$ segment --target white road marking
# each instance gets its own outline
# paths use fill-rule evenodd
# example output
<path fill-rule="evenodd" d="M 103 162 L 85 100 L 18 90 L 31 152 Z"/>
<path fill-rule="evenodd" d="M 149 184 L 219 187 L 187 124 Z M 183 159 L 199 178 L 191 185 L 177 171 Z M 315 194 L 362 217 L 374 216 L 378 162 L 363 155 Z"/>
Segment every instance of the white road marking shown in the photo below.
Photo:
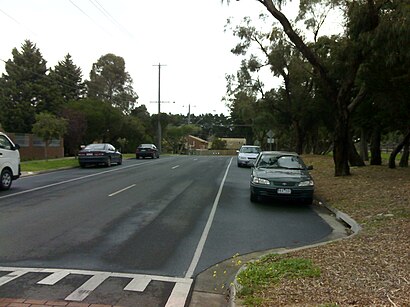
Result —
<path fill-rule="evenodd" d="M 75 291 L 65 298 L 65 300 L 72 301 L 82 301 L 94 290 L 107 279 L 111 275 L 108 273 L 100 273 L 93 276 L 81 286 L 75 290 Z"/>
<path fill-rule="evenodd" d="M 136 186 L 136 184 L 132 184 L 132 185 L 127 187 L 115 192 L 108 195 L 109 197 L 114 196 L 131 188 L 135 186 Z"/>
<path fill-rule="evenodd" d="M 143 292 L 150 282 L 151 280 L 152 279 L 148 276 L 145 277 L 135 278 L 131 280 L 131 282 L 123 289 L 127 291 L 132 291 Z"/>
<path fill-rule="evenodd" d="M 53 285 L 62 279 L 70 274 L 70 272 L 68 271 L 60 271 L 52 274 L 38 282 L 36 283 L 38 284 L 49 285 Z"/>
<path fill-rule="evenodd" d="M 149 163 L 150 162 L 146 162 L 144 163 L 136 164 L 132 165 L 105 171 L 88 175 L 59 182 L 53 183 L 48 185 L 42 186 L 35 188 L 14 193 L 3 196 L 0 196 L 0 199 L 4 199 L 10 197 L 28 193 L 36 191 L 45 189 L 51 187 L 65 184 L 97 176 L 109 173 L 114 172 L 133 167 L 136 167 L 145 164 Z"/>
<path fill-rule="evenodd" d="M 189 278 L 172 277 L 166 276 L 123 273 L 96 271 L 62 269 L 42 268 L 29 268 L 7 267 L 0 267 L 0 271 L 12 272 L 4 276 L 0 277 L 0 286 L 1 286 L 27 273 L 50 273 L 50 275 L 36 283 L 51 286 L 70 274 L 77 275 L 85 275 L 91 278 L 64 299 L 66 300 L 75 301 L 82 301 L 94 290 L 109 277 L 124 278 L 131 279 L 131 280 L 124 289 L 125 291 L 143 292 L 151 281 L 157 281 L 175 283 L 174 288 L 168 300 L 166 307 L 183 306 L 188 296 L 193 279 Z"/>
<path fill-rule="evenodd" d="M 0 277 L 0 286 L 1 286 L 19 277 L 20 277 L 29 272 L 29 270 L 15 268 L 15 270 L 12 270 L 12 272 L 4 276 Z"/>
<path fill-rule="evenodd" d="M 172 167 L 172 169 L 175 169 L 181 166 L 179 165 L 175 165 L 177 166 Z"/>
<path fill-rule="evenodd" d="M 226 180 L 229 169 L 233 159 L 232 157 L 227 167 L 223 178 L 220 185 L 218 192 L 214 201 L 212 209 L 198 244 L 192 260 L 188 270 L 185 275 L 186 278 L 189 278 L 193 276 L 194 272 L 204 248 L 205 243 L 207 239 L 215 214 L 217 208 L 224 184 Z"/>
<path fill-rule="evenodd" d="M 185 306 L 185 303 L 189 293 L 191 285 L 191 283 L 176 283 L 171 293 L 165 306 L 166 307 L 176 307 Z"/>

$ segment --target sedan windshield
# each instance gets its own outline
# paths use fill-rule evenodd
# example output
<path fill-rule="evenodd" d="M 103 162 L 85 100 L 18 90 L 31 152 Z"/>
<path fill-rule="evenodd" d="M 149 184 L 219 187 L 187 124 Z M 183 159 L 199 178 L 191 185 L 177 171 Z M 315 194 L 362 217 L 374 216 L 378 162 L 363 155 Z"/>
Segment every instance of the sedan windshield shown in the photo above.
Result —
<path fill-rule="evenodd" d="M 240 151 L 242 153 L 258 153 L 260 152 L 260 148 L 258 147 L 242 147 Z"/>
<path fill-rule="evenodd" d="M 266 156 L 262 156 L 258 163 L 257 167 L 266 168 L 280 168 L 297 170 L 301 170 L 306 168 L 305 164 L 303 162 L 300 158 L 296 156 L 290 155 L 275 156 L 265 155 Z"/>
<path fill-rule="evenodd" d="M 87 148 L 84 149 L 89 150 L 104 150 L 105 148 L 105 144 L 91 144 L 85 147 Z"/>

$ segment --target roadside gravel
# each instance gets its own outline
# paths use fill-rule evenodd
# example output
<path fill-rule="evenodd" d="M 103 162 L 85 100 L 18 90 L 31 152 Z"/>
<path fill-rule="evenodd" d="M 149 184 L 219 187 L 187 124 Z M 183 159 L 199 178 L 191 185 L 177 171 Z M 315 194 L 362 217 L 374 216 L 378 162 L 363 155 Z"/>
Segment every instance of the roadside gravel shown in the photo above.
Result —
<path fill-rule="evenodd" d="M 410 306 L 410 168 L 389 169 L 385 166 L 369 166 L 358 168 L 351 168 L 352 176 L 344 177 L 334 177 L 333 161 L 330 157 L 304 155 L 305 163 L 314 165 L 313 175 L 315 182 L 317 195 L 333 207 L 347 214 L 359 223 L 362 229 L 356 236 L 322 246 L 294 252 L 283 256 L 290 258 L 296 257 L 310 259 L 321 269 L 321 277 L 311 278 L 285 279 L 277 284 L 270 284 L 257 294 L 264 302 L 259 306 Z"/>

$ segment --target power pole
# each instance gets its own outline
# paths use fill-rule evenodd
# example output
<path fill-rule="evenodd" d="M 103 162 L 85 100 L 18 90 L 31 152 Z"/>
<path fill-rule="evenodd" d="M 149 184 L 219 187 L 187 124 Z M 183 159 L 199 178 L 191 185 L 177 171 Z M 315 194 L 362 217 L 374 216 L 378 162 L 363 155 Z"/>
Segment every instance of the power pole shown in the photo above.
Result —
<path fill-rule="evenodd" d="M 162 151 L 161 146 L 162 134 L 160 118 L 160 107 L 161 101 L 160 97 L 161 81 L 161 67 L 167 65 L 161 64 L 160 63 L 157 65 L 152 65 L 158 67 L 158 128 L 157 135 L 158 141 L 157 143 L 159 152 L 161 153 Z"/>

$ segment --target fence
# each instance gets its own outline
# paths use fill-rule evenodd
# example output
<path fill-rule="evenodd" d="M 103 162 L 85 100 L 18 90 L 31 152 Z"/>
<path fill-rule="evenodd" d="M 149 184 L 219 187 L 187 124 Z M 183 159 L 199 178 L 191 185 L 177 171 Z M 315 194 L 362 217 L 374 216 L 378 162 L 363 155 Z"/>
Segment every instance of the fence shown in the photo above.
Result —
<path fill-rule="evenodd" d="M 40 138 L 32 134 L 18 133 L 7 133 L 14 143 L 20 146 L 19 152 L 22 160 L 26 160 L 45 159 L 45 145 L 44 141 Z M 47 158 L 60 158 L 64 157 L 64 143 L 62 138 L 58 139 L 53 139 L 50 143 L 47 149 Z"/>

